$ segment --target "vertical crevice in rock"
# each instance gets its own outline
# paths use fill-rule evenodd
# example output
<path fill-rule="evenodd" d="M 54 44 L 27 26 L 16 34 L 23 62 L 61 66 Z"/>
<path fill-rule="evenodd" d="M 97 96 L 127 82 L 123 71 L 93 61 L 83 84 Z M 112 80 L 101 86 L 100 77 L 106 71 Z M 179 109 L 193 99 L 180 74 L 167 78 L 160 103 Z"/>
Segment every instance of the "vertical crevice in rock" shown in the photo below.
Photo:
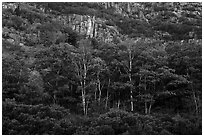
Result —
<path fill-rule="evenodd" d="M 92 17 L 88 16 L 87 25 L 87 36 L 88 38 L 91 34 L 91 30 L 92 26 L 91 18 Z"/>

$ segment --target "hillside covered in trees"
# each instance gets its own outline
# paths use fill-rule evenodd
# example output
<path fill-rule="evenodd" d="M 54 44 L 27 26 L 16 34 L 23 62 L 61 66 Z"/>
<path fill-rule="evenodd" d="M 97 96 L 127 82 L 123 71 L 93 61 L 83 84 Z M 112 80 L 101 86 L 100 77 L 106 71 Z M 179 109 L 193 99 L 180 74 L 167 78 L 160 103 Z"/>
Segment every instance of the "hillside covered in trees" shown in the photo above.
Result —
<path fill-rule="evenodd" d="M 127 3 L 123 2 L 68 2 L 42 2 L 21 2 L 9 3 L 3 2 L 2 7 L 2 134 L 7 135 L 119 135 L 202 135 L 202 7 L 201 3 L 176 2 L 172 3 L 156 2 Z"/>

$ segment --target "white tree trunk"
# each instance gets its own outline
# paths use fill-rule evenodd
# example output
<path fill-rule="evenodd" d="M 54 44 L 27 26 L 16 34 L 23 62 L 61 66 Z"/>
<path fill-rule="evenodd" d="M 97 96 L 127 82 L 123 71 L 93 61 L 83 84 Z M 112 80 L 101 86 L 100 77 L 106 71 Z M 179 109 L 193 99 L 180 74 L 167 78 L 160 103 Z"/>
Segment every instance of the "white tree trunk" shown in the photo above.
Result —
<path fill-rule="evenodd" d="M 148 114 L 152 113 L 151 112 L 151 108 L 153 103 L 153 97 L 151 97 L 150 106 L 149 104 Z"/>
<path fill-rule="evenodd" d="M 197 114 L 198 116 L 198 105 L 197 101 L 194 90 L 193 92 L 193 98 L 195 105 L 196 116 Z"/>
<path fill-rule="evenodd" d="M 86 101 L 85 96 L 83 90 L 82 91 L 82 102 L 84 115 L 86 115 Z"/>
<path fill-rule="evenodd" d="M 119 110 L 120 108 L 120 99 L 118 99 L 118 101 L 117 106 Z"/>
<path fill-rule="evenodd" d="M 132 56 L 131 45 L 128 50 L 129 50 L 129 73 L 128 71 L 129 75 L 129 80 L 131 84 L 130 91 L 130 99 L 131 101 L 130 100 L 131 104 L 131 111 L 134 111 L 134 107 L 133 96 L 132 81 L 132 73 L 131 75 L 132 71 Z"/>

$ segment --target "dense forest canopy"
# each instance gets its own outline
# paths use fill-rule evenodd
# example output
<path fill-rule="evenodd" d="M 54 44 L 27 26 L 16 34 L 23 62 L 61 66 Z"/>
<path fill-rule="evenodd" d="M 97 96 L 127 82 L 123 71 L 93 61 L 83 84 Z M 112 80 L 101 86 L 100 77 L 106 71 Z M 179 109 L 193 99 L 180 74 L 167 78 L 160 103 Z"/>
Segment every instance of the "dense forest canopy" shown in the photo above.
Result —
<path fill-rule="evenodd" d="M 202 134 L 202 4 L 197 2 L 117 2 L 11 2 L 2 2 L 2 113 L 2 128 L 3 134 L 39 134 L 61 134 L 65 135 L 70 134 L 80 135 L 87 134 L 117 134 L 135 134 L 140 135 L 177 134 L 181 135 Z"/>

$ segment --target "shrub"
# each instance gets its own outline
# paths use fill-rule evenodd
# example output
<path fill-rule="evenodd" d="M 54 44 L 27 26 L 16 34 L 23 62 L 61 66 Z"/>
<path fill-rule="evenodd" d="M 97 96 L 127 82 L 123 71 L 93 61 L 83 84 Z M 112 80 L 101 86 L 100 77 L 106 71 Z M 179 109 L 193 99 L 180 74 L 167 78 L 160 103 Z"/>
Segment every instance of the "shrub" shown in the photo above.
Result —
<path fill-rule="evenodd" d="M 16 16 L 12 16 L 11 19 L 12 23 L 13 21 L 13 26 L 11 27 L 13 27 L 17 30 L 22 29 L 21 26 L 24 22 L 22 18 Z"/>
<path fill-rule="evenodd" d="M 184 119 L 186 120 L 181 120 L 177 121 L 174 125 L 173 131 L 171 131 L 175 134 L 180 135 L 200 135 L 203 133 L 201 132 L 202 130 L 201 126 L 200 126 L 197 124 L 192 123 L 188 120 Z"/>
<path fill-rule="evenodd" d="M 116 134 L 121 134 L 127 131 L 128 131 L 129 125 L 133 125 L 137 123 L 136 122 L 137 118 L 133 116 L 133 114 L 122 110 L 116 109 L 111 109 L 110 111 L 104 114 L 100 115 L 96 122 L 93 124 L 102 126 L 106 125 L 105 128 L 108 124 L 108 126 L 112 127 L 112 129 L 113 129 L 115 134 L 118 135 Z M 111 132 L 111 129 L 109 129 L 110 130 Z M 112 131 L 111 133 L 113 133 Z"/>
<path fill-rule="evenodd" d="M 4 101 L 3 102 L 3 108 L 2 106 L 3 112 L 3 135 L 8 134 L 6 135 L 13 134 L 31 134 L 35 135 L 42 134 L 72 134 L 74 133 L 76 129 L 73 125 L 68 118 L 69 114 L 69 110 L 62 108 L 64 107 L 56 106 L 46 106 L 41 104 L 37 105 L 31 105 L 19 104 L 13 100 L 8 100 Z"/>
<path fill-rule="evenodd" d="M 97 125 L 96 130 L 100 132 L 98 133 L 101 135 L 114 135 L 115 133 L 113 128 L 109 125 L 101 125 L 103 126 L 98 126 Z"/>
<path fill-rule="evenodd" d="M 164 129 L 160 132 L 160 135 L 170 135 L 172 134 L 168 131 Z"/>
<path fill-rule="evenodd" d="M 111 117 L 109 118 L 117 117 L 124 118 L 122 117 L 129 115 L 127 114 L 131 114 L 129 112 L 118 109 L 110 109 L 110 111 L 106 113 L 101 115 L 100 117 Z"/>

